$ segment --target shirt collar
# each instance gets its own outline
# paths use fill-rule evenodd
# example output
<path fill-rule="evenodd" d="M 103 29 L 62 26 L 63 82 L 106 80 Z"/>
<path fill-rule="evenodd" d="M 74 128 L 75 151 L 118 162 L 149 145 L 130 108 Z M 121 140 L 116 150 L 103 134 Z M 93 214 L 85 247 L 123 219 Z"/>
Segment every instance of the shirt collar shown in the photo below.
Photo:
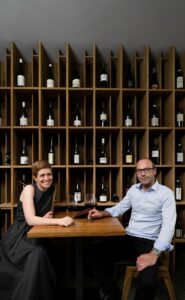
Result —
<path fill-rule="evenodd" d="M 159 184 L 159 183 L 156 179 L 155 182 L 148 191 L 155 191 L 156 192 L 158 188 Z M 141 191 L 142 189 L 142 184 L 141 183 L 137 183 L 136 186 L 136 188 L 140 189 Z"/>

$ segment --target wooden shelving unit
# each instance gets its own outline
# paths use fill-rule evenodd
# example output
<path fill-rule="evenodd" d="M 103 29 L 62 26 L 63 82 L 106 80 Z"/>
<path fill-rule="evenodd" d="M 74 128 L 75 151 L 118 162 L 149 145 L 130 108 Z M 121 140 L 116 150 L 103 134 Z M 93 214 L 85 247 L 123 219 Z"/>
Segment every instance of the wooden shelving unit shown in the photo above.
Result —
<path fill-rule="evenodd" d="M 136 183 L 135 168 L 135 162 L 139 159 L 145 157 L 151 157 L 151 149 L 154 138 L 158 140 L 160 152 L 160 162 L 158 166 L 158 180 L 174 190 L 176 177 L 180 177 L 185 192 L 185 165 L 176 165 L 176 146 L 179 139 L 185 148 L 185 127 L 176 127 L 176 115 L 179 101 L 185 114 L 185 89 L 177 90 L 175 86 L 175 71 L 178 64 L 185 70 L 185 54 L 177 51 L 175 47 L 170 48 L 166 53 L 162 52 L 155 56 L 149 46 L 145 46 L 142 53 L 127 53 L 122 44 L 115 55 L 111 50 L 108 57 L 103 57 L 96 44 L 92 45 L 91 53 L 84 51 L 83 57 L 79 59 L 70 45 L 66 43 L 64 51 L 59 48 L 55 61 L 51 59 L 44 46 L 40 43 L 37 51 L 33 48 L 30 60 L 25 59 L 23 52 L 13 43 L 6 51 L 4 61 L 0 62 L 0 101 L 2 117 L 2 125 L 0 129 L 0 147 L 4 161 L 0 167 L 0 207 L 2 211 L 2 232 L 5 232 L 13 220 L 16 206 L 22 187 L 20 183 L 22 174 L 25 173 L 27 182 L 31 182 L 31 164 L 38 159 L 46 159 L 49 148 L 49 137 L 53 136 L 55 151 L 54 180 L 57 188 L 56 201 L 56 206 L 65 208 L 67 196 L 73 193 L 75 180 L 78 175 L 80 179 L 83 200 L 86 193 L 93 192 L 98 196 L 100 186 L 101 176 L 104 176 L 108 194 L 108 202 L 100 205 L 110 206 L 116 204 L 111 201 L 113 194 L 123 197 L 127 179 L 129 174 L 131 184 Z M 16 87 L 16 77 L 19 57 L 23 57 L 25 64 L 25 73 L 26 83 L 25 87 Z M 106 141 L 106 148 L 108 156 L 108 165 L 98 165 L 98 155 L 102 136 Z M 157 104 L 160 116 L 160 127 L 150 127 L 150 114 L 153 103 Z M 29 164 L 25 166 L 20 165 L 19 156 L 23 138 L 26 139 L 29 158 Z M 125 164 L 124 155 L 128 137 L 134 150 L 134 163 L 130 165 Z M 106 63 L 108 74 L 108 84 L 107 88 L 101 88 L 99 81 L 100 69 L 103 62 Z M 26 102 L 28 117 L 28 126 L 19 126 L 19 118 L 22 100 Z M 50 100 L 53 104 L 55 117 L 55 127 L 46 127 L 46 116 Z M 53 63 L 55 88 L 46 88 L 47 69 L 48 63 Z M 124 127 L 124 118 L 127 101 L 130 101 L 133 120 L 133 127 Z M 156 66 L 159 84 L 159 88 L 155 90 L 150 88 L 150 71 L 154 64 Z M 135 88 L 126 88 L 126 66 L 130 63 L 135 83 Z M 74 141 L 78 136 L 80 155 L 80 165 L 73 165 Z M 77 128 L 73 124 L 76 101 L 78 102 L 82 119 L 82 126 Z M 74 65 L 77 65 L 80 76 L 81 88 L 72 88 Z M 103 100 L 108 118 L 105 128 L 100 126 L 99 116 Z M 183 221 L 185 212 L 185 199 L 177 204 L 177 208 L 181 210 Z M 5 155 L 8 150 L 11 154 L 11 165 L 5 165 Z"/>

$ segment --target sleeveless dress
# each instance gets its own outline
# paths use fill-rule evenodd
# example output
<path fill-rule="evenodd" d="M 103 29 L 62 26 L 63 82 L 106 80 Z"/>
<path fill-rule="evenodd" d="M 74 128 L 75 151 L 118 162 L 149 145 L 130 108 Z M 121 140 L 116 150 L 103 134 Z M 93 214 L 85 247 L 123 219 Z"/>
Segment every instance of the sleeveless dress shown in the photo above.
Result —
<path fill-rule="evenodd" d="M 42 239 L 32 239 L 27 237 L 27 233 L 31 227 L 26 222 L 24 215 L 21 201 L 19 201 L 14 222 L 9 228 L 6 234 L 2 239 L 0 245 L 0 300 L 53 300 L 54 296 L 53 292 L 55 288 L 56 278 L 52 265 L 42 244 Z M 34 202 L 36 214 L 38 216 L 44 216 L 51 209 L 54 190 L 54 186 L 51 186 L 48 190 L 44 192 L 39 189 L 36 184 L 33 184 L 35 191 Z"/>

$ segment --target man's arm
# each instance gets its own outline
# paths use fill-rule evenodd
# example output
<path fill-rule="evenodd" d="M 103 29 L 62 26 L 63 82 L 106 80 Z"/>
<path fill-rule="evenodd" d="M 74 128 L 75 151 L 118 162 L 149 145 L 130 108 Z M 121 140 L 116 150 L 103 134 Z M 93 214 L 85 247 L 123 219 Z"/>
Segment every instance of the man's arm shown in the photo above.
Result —
<path fill-rule="evenodd" d="M 154 248 L 159 250 L 162 251 L 169 251 L 173 249 L 171 245 L 170 244 L 172 240 L 174 233 L 175 229 L 176 217 L 176 205 L 175 201 L 174 194 L 171 190 L 167 195 L 166 199 L 164 202 L 162 210 L 162 220 L 161 229 L 159 235 L 154 244 Z"/>

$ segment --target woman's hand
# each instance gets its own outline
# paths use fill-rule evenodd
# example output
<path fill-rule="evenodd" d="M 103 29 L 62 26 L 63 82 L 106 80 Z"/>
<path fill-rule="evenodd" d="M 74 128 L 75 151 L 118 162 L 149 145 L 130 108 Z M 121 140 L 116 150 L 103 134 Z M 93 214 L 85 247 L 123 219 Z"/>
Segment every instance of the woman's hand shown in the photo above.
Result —
<path fill-rule="evenodd" d="M 58 220 L 57 223 L 59 226 L 63 226 L 67 227 L 73 225 L 75 223 L 73 219 L 71 217 L 67 216 L 65 217 L 60 219 L 56 219 Z"/>

